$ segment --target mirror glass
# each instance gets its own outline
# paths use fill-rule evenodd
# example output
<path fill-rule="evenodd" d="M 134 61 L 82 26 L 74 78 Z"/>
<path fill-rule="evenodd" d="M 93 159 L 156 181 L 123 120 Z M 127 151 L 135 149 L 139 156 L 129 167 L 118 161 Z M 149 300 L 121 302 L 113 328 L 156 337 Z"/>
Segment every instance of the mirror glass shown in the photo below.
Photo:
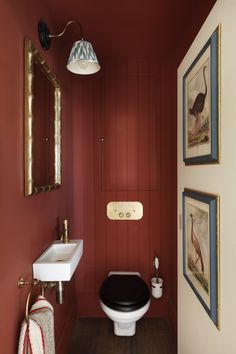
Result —
<path fill-rule="evenodd" d="M 60 85 L 55 76 L 29 39 L 25 39 L 25 44 L 25 195 L 29 195 L 52 190 L 59 187 L 61 183 L 61 118 L 60 114 L 61 110 L 61 92 Z"/>

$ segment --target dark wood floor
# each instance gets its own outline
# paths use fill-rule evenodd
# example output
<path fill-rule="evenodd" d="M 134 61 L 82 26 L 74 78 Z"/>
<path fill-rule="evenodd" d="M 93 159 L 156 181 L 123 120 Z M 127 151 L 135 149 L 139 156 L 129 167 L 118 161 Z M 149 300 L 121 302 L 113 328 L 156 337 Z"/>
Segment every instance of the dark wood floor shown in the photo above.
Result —
<path fill-rule="evenodd" d="M 108 319 L 79 319 L 74 330 L 70 347 L 69 354 L 176 354 L 176 351 L 173 338 L 168 323 L 165 319 L 157 319 L 143 318 L 137 322 L 136 332 L 135 336 L 127 337 L 123 337 L 115 336 L 113 332 L 113 322 Z"/>

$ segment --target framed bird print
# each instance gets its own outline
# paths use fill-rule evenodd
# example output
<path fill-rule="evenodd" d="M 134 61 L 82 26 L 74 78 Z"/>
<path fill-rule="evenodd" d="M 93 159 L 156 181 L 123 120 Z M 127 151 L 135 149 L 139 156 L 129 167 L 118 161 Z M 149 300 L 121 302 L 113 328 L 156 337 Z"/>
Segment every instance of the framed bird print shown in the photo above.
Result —
<path fill-rule="evenodd" d="M 219 99 L 220 73 L 219 67 L 220 59 L 220 27 L 217 28 L 197 56 L 186 72 L 183 77 L 183 158 L 186 165 L 194 164 L 213 163 L 219 163 L 219 112 L 220 114 Z"/>
<path fill-rule="evenodd" d="M 219 329 L 219 197 L 214 195 L 198 192 L 193 190 L 185 189 L 183 193 L 183 274 L 213 322 Z"/>

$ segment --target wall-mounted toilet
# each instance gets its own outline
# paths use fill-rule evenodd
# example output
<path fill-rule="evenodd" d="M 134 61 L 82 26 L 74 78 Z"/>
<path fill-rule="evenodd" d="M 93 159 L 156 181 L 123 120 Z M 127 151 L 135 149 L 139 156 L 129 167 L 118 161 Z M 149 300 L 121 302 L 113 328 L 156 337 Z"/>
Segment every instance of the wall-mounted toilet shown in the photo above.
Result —
<path fill-rule="evenodd" d="M 106 314 L 114 323 L 114 333 L 119 336 L 131 336 L 135 334 L 136 328 L 136 321 L 140 319 L 147 311 L 150 305 L 150 292 L 147 285 L 138 272 L 110 272 L 108 277 L 104 281 L 101 286 L 99 295 L 100 297 L 100 303 L 103 310 Z"/>

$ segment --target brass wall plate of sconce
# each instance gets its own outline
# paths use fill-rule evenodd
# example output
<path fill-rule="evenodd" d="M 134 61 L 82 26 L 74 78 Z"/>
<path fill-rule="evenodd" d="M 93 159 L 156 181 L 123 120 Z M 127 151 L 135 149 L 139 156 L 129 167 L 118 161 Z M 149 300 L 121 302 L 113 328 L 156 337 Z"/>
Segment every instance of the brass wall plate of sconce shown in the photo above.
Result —
<path fill-rule="evenodd" d="M 25 167 L 25 195 L 28 196 L 42 192 L 50 191 L 61 186 L 61 87 L 56 77 L 43 58 L 30 40 L 25 38 L 25 54 L 24 63 L 25 69 L 24 106 L 24 129 Z"/>

